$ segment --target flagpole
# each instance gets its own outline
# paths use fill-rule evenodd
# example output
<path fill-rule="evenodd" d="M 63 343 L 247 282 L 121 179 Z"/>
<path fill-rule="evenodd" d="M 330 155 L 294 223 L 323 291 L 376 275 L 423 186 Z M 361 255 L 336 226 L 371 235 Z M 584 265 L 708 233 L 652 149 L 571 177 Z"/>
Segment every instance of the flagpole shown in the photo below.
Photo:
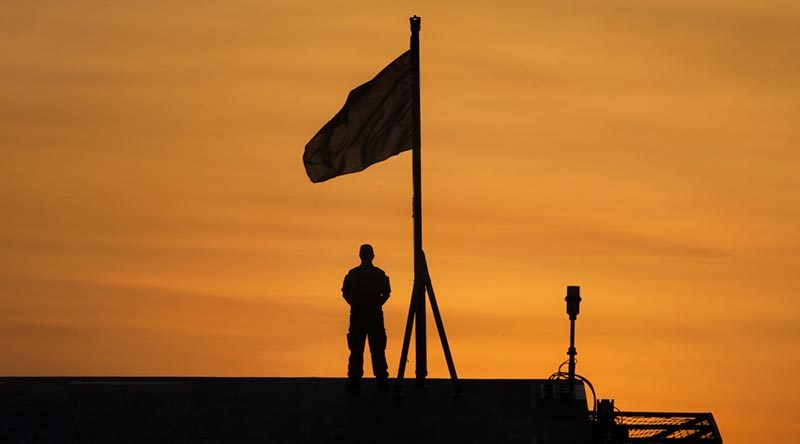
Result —
<path fill-rule="evenodd" d="M 419 32 L 421 28 L 421 18 L 415 15 L 409 19 L 411 28 L 410 47 L 413 74 L 412 87 L 412 157 L 413 191 L 414 264 L 414 287 L 412 297 L 414 301 L 415 330 L 416 362 L 416 379 L 419 384 L 424 384 L 427 373 L 426 320 L 425 286 L 426 282 L 423 258 L 422 239 L 422 198 L 421 175 L 421 128 L 420 105 L 420 73 L 419 50 Z"/>
<path fill-rule="evenodd" d="M 396 386 L 397 394 L 400 395 L 410 344 L 412 329 L 416 332 L 415 342 L 416 348 L 416 382 L 419 387 L 424 387 L 427 375 L 426 310 L 426 294 L 430 297 L 431 307 L 456 396 L 462 394 L 452 355 L 447 339 L 442 318 L 435 296 L 422 244 L 422 205 L 421 170 L 420 77 L 419 46 L 419 33 L 421 26 L 421 18 L 413 15 L 410 19 L 411 34 L 410 47 L 412 82 L 411 106 L 412 114 L 412 153 L 414 252 L 414 281 L 411 300 L 404 334 Z"/>

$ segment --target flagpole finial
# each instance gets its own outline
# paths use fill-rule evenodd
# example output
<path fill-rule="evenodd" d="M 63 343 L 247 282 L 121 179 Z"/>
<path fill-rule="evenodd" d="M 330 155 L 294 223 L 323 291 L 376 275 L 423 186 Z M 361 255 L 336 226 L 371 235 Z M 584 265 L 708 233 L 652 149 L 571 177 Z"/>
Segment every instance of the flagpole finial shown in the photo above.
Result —
<path fill-rule="evenodd" d="M 421 18 L 415 15 L 409 18 L 412 32 L 416 32 L 420 31 L 421 27 Z"/>

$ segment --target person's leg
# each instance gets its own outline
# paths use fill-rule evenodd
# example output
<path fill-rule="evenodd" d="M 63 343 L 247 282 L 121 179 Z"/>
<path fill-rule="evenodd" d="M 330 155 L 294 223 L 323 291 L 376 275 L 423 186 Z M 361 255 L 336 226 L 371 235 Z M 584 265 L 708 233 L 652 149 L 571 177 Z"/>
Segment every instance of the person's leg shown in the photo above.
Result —
<path fill-rule="evenodd" d="M 388 367 L 385 355 L 385 351 L 387 339 L 382 313 L 370 321 L 370 328 L 368 334 L 369 344 L 372 362 L 373 372 L 377 379 L 385 381 L 388 376 Z"/>
<path fill-rule="evenodd" d="M 359 319 L 355 319 L 351 316 L 350 328 L 347 337 L 348 347 L 350 351 L 348 366 L 348 377 L 352 381 L 359 381 L 363 375 L 363 356 L 367 334 L 366 330 Z"/>

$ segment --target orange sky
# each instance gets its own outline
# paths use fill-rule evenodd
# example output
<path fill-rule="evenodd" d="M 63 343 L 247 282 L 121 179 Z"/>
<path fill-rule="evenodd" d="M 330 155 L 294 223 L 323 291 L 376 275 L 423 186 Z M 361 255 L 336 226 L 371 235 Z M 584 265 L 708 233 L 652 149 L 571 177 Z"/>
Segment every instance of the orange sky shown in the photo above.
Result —
<path fill-rule="evenodd" d="M 300 158 L 306 141 L 341 107 L 349 90 L 370 78 L 408 47 L 408 15 L 422 15 L 422 95 L 425 246 L 458 369 L 462 377 L 543 378 L 566 357 L 568 325 L 563 300 L 566 284 L 582 285 L 584 300 L 577 327 L 578 369 L 623 410 L 713 411 L 727 443 L 794 443 L 797 437 L 800 312 L 798 308 L 800 236 L 798 126 L 800 95 L 800 5 L 794 1 L 674 1 L 408 2 L 349 1 L 345 2 L 20 2 L 4 5 L 0 30 L 0 375 L 172 375 L 341 376 L 345 372 L 347 309 L 338 292 L 344 272 L 356 263 L 359 243 L 372 242 L 377 263 L 391 275 L 394 295 L 386 307 L 390 371 L 395 372 L 411 284 L 410 152 L 362 172 L 314 185 L 306 178 Z M 446 377 L 442 354 L 431 336 L 431 376 Z"/>

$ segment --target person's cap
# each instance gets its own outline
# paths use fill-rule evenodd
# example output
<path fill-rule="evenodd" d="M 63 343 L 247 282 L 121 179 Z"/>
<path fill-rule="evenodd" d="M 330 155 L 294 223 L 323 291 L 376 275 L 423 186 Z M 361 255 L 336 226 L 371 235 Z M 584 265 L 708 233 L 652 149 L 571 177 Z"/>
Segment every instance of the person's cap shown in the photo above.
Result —
<path fill-rule="evenodd" d="M 359 255 L 360 256 L 374 256 L 374 252 L 373 247 L 369 244 L 364 244 L 360 246 Z"/>

